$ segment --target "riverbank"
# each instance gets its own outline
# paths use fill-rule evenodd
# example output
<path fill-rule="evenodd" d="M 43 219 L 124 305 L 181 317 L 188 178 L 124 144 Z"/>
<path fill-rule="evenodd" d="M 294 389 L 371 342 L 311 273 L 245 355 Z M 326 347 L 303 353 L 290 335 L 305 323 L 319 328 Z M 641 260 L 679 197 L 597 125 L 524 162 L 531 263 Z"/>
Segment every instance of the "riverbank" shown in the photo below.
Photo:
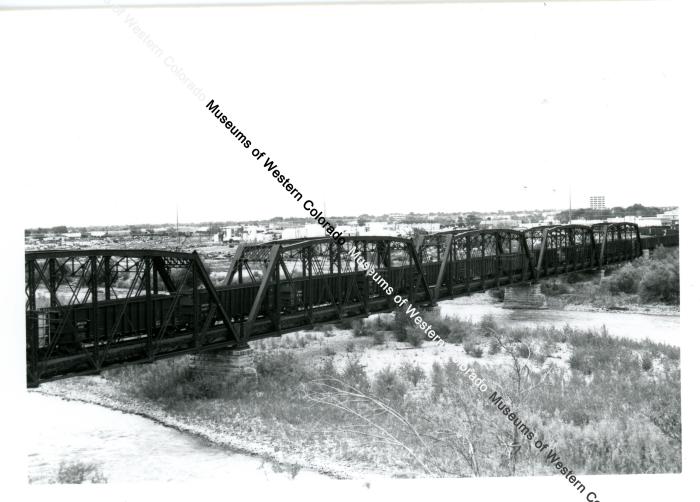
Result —
<path fill-rule="evenodd" d="M 229 449 L 233 452 L 254 456 L 275 465 L 275 470 L 289 472 L 293 478 L 300 469 L 309 469 L 332 478 L 341 479 L 354 479 L 366 477 L 372 473 L 360 473 L 349 466 L 322 464 L 308 454 L 283 452 L 275 445 L 270 443 L 263 437 L 247 437 L 243 434 L 237 433 L 234 424 L 227 428 L 222 424 L 200 422 L 195 416 L 178 415 L 170 412 L 157 404 L 130 396 L 111 384 L 110 381 L 100 376 L 88 376 L 42 384 L 40 388 L 28 391 L 65 400 L 97 405 L 108 409 L 141 417 L 182 433 L 195 436 L 217 446 Z"/>
<path fill-rule="evenodd" d="M 680 281 L 678 248 L 660 248 L 654 250 L 651 258 L 640 258 L 624 264 L 605 267 L 601 275 L 600 271 L 584 272 L 575 272 L 541 281 L 540 288 L 547 301 L 547 307 L 575 311 L 608 311 L 658 315 L 678 315 L 680 311 Z"/>
<path fill-rule="evenodd" d="M 568 303 L 558 304 L 555 299 L 548 298 L 547 308 L 573 312 L 611 312 L 623 314 L 632 314 L 675 317 L 680 316 L 680 306 L 659 304 L 643 305 L 632 303 L 628 303 L 622 306 L 618 305 L 599 307 L 591 305 Z"/>
<path fill-rule="evenodd" d="M 102 377 L 83 377 L 43 384 L 36 392 L 97 404 L 144 417 L 223 446 L 296 468 L 306 468 L 338 478 L 534 475 L 551 473 L 526 443 L 516 456 L 504 451 L 497 437 L 508 437 L 513 428 L 499 418 L 459 370 L 461 363 L 474 368 L 492 386 L 517 397 L 519 413 L 546 439 L 556 443 L 579 473 L 677 472 L 680 468 L 680 388 L 679 349 L 664 344 L 615 338 L 603 332 L 580 331 L 570 328 L 503 328 L 488 317 L 476 322 L 441 317 L 432 311 L 430 320 L 448 343 L 442 347 L 411 336 L 411 326 L 386 314 L 355 322 L 352 328 L 323 326 L 317 331 L 297 333 L 253 343 L 260 384 L 256 387 L 219 384 L 191 373 L 186 357 L 108 371 Z M 518 395 L 516 381 L 534 389 L 526 395 Z M 616 451 L 614 458 L 602 452 Z"/>

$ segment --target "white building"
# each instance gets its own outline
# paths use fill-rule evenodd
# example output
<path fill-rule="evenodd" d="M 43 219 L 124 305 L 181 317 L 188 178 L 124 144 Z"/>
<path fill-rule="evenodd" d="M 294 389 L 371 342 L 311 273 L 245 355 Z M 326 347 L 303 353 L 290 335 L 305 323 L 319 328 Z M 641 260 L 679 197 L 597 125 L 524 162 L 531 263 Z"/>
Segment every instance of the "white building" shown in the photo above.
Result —
<path fill-rule="evenodd" d="M 590 205 L 590 209 L 599 210 L 606 209 L 605 196 L 591 196 L 589 197 Z"/>

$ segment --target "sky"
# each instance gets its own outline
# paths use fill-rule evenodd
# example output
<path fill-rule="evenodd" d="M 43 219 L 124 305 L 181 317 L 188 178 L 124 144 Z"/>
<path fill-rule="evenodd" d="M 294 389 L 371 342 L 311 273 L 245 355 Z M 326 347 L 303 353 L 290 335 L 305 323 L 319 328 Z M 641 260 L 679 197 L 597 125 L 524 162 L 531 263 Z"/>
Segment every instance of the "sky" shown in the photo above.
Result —
<path fill-rule="evenodd" d="M 104 225 L 175 222 L 176 207 L 181 222 L 220 221 L 308 215 L 250 153 L 255 147 L 266 153 L 303 194 L 332 215 L 380 214 L 390 212 L 481 211 L 568 207 L 569 186 L 574 207 L 586 207 L 590 195 L 604 195 L 609 206 L 679 204 L 679 179 L 697 166 L 693 145 L 697 140 L 696 54 L 697 30 L 681 9 L 659 3 L 558 3 L 237 7 L 0 11 L 0 48 L 0 91 L 2 167 L 15 186 L 7 196 L 16 201 L 16 215 L 26 227 Z M 212 98 L 253 143 L 245 150 L 205 107 Z"/>

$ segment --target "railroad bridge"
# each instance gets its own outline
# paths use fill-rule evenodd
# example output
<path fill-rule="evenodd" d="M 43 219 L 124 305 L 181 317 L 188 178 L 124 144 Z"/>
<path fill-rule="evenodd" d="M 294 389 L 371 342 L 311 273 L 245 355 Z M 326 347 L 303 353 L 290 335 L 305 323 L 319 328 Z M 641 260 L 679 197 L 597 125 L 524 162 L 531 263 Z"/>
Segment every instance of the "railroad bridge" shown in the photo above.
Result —
<path fill-rule="evenodd" d="M 237 246 L 222 284 L 214 284 L 198 253 L 153 250 L 117 249 L 33 251 L 25 253 L 27 382 L 30 387 L 51 379 L 80 374 L 93 374 L 113 365 L 148 362 L 177 355 L 231 347 L 246 347 L 248 341 L 274 336 L 328 322 L 391 311 L 394 307 L 393 296 L 398 294 L 423 307 L 441 299 L 513 284 L 534 282 L 541 278 L 632 260 L 659 245 L 678 246 L 678 234 L 664 232 L 642 236 L 636 224 L 620 223 L 616 224 L 546 226 L 520 231 L 508 229 L 482 230 L 454 230 L 410 238 L 371 236 L 348 237 L 342 246 L 328 238 L 298 239 Z M 349 254 L 353 248 L 385 278 L 395 291 L 390 297 L 369 277 Z"/>

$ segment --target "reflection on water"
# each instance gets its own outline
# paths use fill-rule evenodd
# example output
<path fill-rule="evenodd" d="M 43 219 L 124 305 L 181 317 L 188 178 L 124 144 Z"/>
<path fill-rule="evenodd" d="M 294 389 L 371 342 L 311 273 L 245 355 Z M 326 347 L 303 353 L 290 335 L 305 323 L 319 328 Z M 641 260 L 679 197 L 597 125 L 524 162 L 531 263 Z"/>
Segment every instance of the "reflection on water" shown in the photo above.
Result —
<path fill-rule="evenodd" d="M 29 478 L 34 482 L 45 483 L 55 476 L 61 461 L 72 462 L 79 461 L 98 464 L 109 482 L 168 481 L 201 481 L 206 480 L 251 482 L 270 480 L 290 479 L 292 474 L 252 456 L 232 452 L 195 437 L 161 425 L 139 416 L 123 413 L 95 405 L 66 400 L 29 391 L 26 410 L 29 452 Z M 313 471 L 300 470 L 294 479 L 309 480 L 327 478 Z"/>
<path fill-rule="evenodd" d="M 612 312 L 580 312 L 564 310 L 552 310 L 506 309 L 488 295 L 482 293 L 451 300 L 440 301 L 439 305 L 442 315 L 458 317 L 464 319 L 470 318 L 476 322 L 486 315 L 492 315 L 500 324 L 510 327 L 524 327 L 549 326 L 562 327 L 566 325 L 580 329 L 599 329 L 605 325 L 610 335 L 640 340 L 646 339 L 678 346 L 680 342 L 680 315 L 654 315 Z"/>

